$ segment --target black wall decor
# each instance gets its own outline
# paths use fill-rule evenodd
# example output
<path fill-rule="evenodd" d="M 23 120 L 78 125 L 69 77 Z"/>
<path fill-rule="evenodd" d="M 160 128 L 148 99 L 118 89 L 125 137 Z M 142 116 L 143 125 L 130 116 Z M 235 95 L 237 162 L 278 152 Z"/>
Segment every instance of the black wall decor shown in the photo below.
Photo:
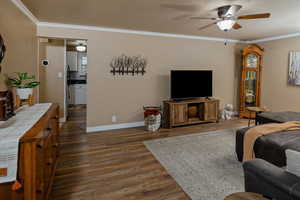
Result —
<path fill-rule="evenodd" d="M 141 56 L 130 56 L 122 55 L 118 57 L 114 57 L 110 64 L 111 69 L 111 73 L 114 75 L 118 74 L 119 75 L 132 75 L 132 76 L 140 74 L 144 75 L 146 71 L 145 70 L 145 69 L 147 65 L 147 59 Z"/>

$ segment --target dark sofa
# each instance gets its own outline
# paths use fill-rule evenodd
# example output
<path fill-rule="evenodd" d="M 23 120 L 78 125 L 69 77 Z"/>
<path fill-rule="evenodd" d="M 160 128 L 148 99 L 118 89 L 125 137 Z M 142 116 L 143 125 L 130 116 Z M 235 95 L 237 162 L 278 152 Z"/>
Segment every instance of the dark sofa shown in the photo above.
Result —
<path fill-rule="evenodd" d="M 277 166 L 281 167 L 286 165 L 286 159 L 285 150 L 290 149 L 300 151 L 300 131 L 285 131 L 287 132 L 282 132 L 266 135 L 261 137 L 257 139 L 254 146 L 254 150 L 256 158 L 260 158 L 265 160 Z M 246 132 L 249 128 L 245 128 L 237 131 L 236 138 L 236 153 L 239 161 L 242 161 L 243 157 L 243 148 L 244 136 Z"/>
<path fill-rule="evenodd" d="M 246 192 L 252 192 L 261 194 L 271 199 L 282 200 L 300 200 L 300 177 L 294 175 L 263 160 L 259 159 L 256 159 L 251 161 L 243 163 L 244 172 L 245 176 L 245 188 Z"/>
<path fill-rule="evenodd" d="M 258 124 L 275 123 L 281 123 L 291 121 L 300 121 L 300 113 L 298 112 L 294 112 L 288 111 L 286 112 L 269 112 L 261 113 L 256 116 L 256 120 Z"/>
<path fill-rule="evenodd" d="M 256 158 L 260 158 L 265 160 L 277 166 L 281 167 L 286 165 L 286 161 L 285 150 L 290 149 L 300 151 L 300 131 L 287 131 L 266 135 L 261 137 L 257 139 L 254 146 L 254 150 Z M 257 115 L 257 120 L 259 124 L 272 123 L 281 123 L 291 121 L 300 121 L 300 113 L 296 112 L 268 112 L 262 113 Z M 236 153 L 239 161 L 242 161 L 243 155 L 243 148 L 244 136 L 249 128 L 244 128 L 237 131 L 236 136 Z"/>
<path fill-rule="evenodd" d="M 286 131 L 262 136 L 255 141 L 254 150 L 256 158 L 262 158 L 246 162 L 243 164 L 245 179 L 245 188 L 246 192 L 252 192 L 261 194 L 271 199 L 282 200 L 300 200 L 300 178 L 278 167 L 286 166 L 286 157 L 285 150 L 290 149 L 300 151 L 300 131 Z M 275 123 L 281 123 L 289 121 L 300 121 L 300 113 L 292 112 L 281 112 L 279 113 L 262 113 L 258 115 L 256 119 L 258 124 Z M 236 152 L 239 161 L 242 161 L 243 155 L 243 148 L 244 136 L 249 128 L 244 128 L 237 131 L 236 138 Z"/>

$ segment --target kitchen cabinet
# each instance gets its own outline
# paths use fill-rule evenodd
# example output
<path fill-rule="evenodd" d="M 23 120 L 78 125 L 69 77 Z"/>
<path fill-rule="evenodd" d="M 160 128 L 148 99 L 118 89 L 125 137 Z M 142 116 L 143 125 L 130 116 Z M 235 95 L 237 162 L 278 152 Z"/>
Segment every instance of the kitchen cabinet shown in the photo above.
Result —
<path fill-rule="evenodd" d="M 75 105 L 86 104 L 86 93 L 87 89 L 86 88 L 86 84 L 72 84 L 74 85 L 70 85 L 70 99 L 69 103 Z"/>
<path fill-rule="evenodd" d="M 80 73 L 78 74 L 82 74 L 82 75 L 87 73 L 87 53 L 83 52 L 79 52 L 78 55 L 78 70 L 76 70 Z"/>
<path fill-rule="evenodd" d="M 83 52 L 69 51 L 67 51 L 67 64 L 69 67 L 69 71 L 74 71 L 78 72 L 83 75 L 87 73 L 87 53 Z"/>
<path fill-rule="evenodd" d="M 78 52 L 74 51 L 67 51 L 66 57 L 67 57 L 66 59 L 68 67 L 69 67 L 69 71 L 78 71 Z"/>

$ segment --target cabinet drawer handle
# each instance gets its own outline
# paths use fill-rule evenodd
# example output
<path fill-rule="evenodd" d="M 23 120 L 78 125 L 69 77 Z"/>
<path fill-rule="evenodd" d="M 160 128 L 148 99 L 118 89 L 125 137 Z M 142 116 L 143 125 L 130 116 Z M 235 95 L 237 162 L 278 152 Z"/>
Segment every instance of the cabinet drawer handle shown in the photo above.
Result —
<path fill-rule="evenodd" d="M 53 129 L 49 127 L 45 129 L 48 131 L 51 131 Z"/>
<path fill-rule="evenodd" d="M 51 119 L 55 119 L 58 120 L 58 116 L 56 116 Z"/>
<path fill-rule="evenodd" d="M 41 149 L 43 148 L 43 144 L 37 144 L 36 146 Z"/>

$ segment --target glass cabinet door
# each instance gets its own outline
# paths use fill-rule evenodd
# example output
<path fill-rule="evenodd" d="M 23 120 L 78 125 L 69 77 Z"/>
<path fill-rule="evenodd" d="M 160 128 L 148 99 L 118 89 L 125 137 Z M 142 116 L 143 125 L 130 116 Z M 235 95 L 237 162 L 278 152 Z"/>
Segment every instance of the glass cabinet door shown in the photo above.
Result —
<path fill-rule="evenodd" d="M 246 60 L 246 67 L 249 68 L 254 68 L 258 67 L 258 61 L 259 61 L 258 57 L 255 53 L 251 53 L 247 55 Z"/>
<path fill-rule="evenodd" d="M 256 99 L 257 93 L 256 95 L 257 79 L 257 72 L 255 71 L 248 71 L 246 72 L 245 87 L 245 106 L 248 107 L 256 106 Z"/>

